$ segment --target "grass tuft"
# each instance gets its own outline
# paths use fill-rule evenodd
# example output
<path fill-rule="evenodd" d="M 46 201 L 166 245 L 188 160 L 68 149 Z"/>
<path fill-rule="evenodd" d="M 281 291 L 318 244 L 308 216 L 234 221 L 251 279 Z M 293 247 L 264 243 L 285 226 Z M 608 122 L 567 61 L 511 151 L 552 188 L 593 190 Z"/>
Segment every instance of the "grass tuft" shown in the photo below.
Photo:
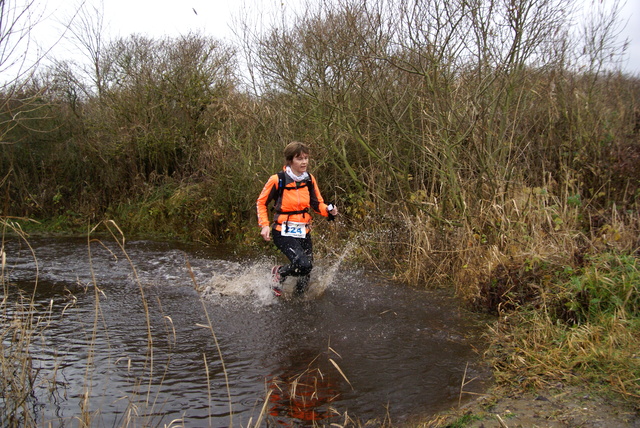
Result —
<path fill-rule="evenodd" d="M 531 304 L 525 305 L 519 310 L 506 313 L 494 331 L 491 352 L 499 381 L 520 388 L 527 388 L 566 382 L 571 383 L 585 382 L 602 392 L 614 392 L 627 399 L 636 400 L 640 395 L 640 359 L 637 351 L 640 347 L 640 313 L 638 309 L 638 299 L 640 295 L 640 281 L 637 258 L 631 255 L 609 252 L 589 257 L 587 266 L 550 285 L 541 297 L 538 307 Z"/>

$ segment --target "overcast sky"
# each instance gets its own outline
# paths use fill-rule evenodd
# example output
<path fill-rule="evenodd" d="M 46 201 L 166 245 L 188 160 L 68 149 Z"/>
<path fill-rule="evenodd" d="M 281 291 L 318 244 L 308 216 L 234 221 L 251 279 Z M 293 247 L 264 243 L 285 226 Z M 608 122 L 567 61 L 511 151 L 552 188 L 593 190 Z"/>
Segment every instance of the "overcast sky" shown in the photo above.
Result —
<path fill-rule="evenodd" d="M 137 32 L 157 36 L 186 33 L 194 29 L 200 29 L 209 34 L 222 38 L 230 35 L 229 27 L 233 16 L 237 14 L 242 3 L 248 8 L 244 13 L 256 13 L 258 3 L 261 11 L 277 12 L 282 8 L 292 8 L 301 3 L 298 0 L 172 0 L 105 0 L 105 14 L 115 31 L 125 35 Z M 625 69 L 640 76 L 640 0 L 619 0 L 623 6 L 622 19 L 628 20 L 622 37 L 630 40 Z M 615 0 L 582 0 L 587 5 L 597 2 L 611 3 Z"/>
<path fill-rule="evenodd" d="M 256 15 L 259 9 L 266 17 L 277 15 L 283 9 L 291 9 L 299 4 L 301 0 L 102 0 L 84 0 L 88 4 L 103 5 L 105 22 L 109 39 L 134 33 L 143 34 L 153 37 L 173 36 L 196 31 L 219 38 L 233 38 L 230 28 L 240 12 L 243 15 Z M 35 37 L 39 45 L 44 49 L 56 40 L 62 32 L 63 27 L 60 23 L 69 19 L 74 8 L 72 2 L 68 0 L 35 1 L 43 11 L 43 18 L 36 28 Z M 640 0 L 620 0 L 623 5 L 622 19 L 628 21 L 621 37 L 630 41 L 623 68 L 627 71 L 640 76 Z M 63 59 L 67 54 L 71 55 L 67 44 L 59 43 L 54 52 L 55 59 Z M 588 4 L 601 3 L 608 4 L 615 0 L 581 0 Z M 77 0 L 75 9 L 83 0 Z"/>

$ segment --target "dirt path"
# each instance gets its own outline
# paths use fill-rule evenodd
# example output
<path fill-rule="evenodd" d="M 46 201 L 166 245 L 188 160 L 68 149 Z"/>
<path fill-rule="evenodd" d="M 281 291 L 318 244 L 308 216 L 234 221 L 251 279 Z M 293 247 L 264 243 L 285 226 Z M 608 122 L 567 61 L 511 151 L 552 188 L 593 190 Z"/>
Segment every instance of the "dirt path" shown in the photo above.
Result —
<path fill-rule="evenodd" d="M 640 427 L 640 398 L 634 402 L 616 402 L 590 393 L 577 387 L 563 387 L 556 389 L 551 389 L 532 394 L 505 394 L 494 389 L 486 395 L 449 414 L 445 415 L 431 426 L 438 427 L 453 426 L 457 427 L 484 428 L 546 427 L 551 428 L 561 427 L 614 428 Z"/>

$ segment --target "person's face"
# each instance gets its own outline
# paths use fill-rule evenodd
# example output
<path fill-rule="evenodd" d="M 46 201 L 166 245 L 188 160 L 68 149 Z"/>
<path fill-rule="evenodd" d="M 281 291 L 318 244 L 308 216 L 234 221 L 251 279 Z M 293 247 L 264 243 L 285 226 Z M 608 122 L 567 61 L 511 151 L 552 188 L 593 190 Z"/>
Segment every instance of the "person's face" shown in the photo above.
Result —
<path fill-rule="evenodd" d="M 293 158 L 290 165 L 292 172 L 296 175 L 300 175 L 307 171 L 308 164 L 309 158 L 308 154 L 304 153 L 300 153 Z"/>

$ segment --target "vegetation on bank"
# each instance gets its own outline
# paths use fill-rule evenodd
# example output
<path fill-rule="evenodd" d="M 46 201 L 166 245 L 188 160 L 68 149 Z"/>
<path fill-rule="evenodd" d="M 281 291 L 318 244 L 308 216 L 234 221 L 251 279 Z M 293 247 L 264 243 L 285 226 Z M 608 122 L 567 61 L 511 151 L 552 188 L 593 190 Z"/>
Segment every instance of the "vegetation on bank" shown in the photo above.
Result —
<path fill-rule="evenodd" d="M 565 267 L 547 287 L 542 287 L 536 295 L 536 302 L 530 302 L 520 310 L 508 313 L 495 332 L 496 344 L 490 352 L 495 359 L 509 368 L 509 374 L 498 372 L 499 381 L 516 384 L 521 388 L 545 386 L 552 382 L 582 383 L 587 382 L 599 390 L 606 386 L 633 402 L 640 398 L 640 368 L 638 352 L 640 341 L 640 268 L 637 257 L 608 251 L 595 255 L 588 256 L 578 268 Z"/>
<path fill-rule="evenodd" d="M 630 399 L 638 399 L 638 280 L 640 168 L 640 81 L 609 66 L 624 49 L 615 42 L 617 16 L 603 12 L 581 32 L 565 26 L 574 16 L 571 2 L 528 0 L 517 2 L 487 1 L 373 2 L 339 0 L 318 2 L 276 25 L 241 27 L 242 43 L 233 46 L 197 33 L 157 40 L 138 35 L 107 41 L 89 28 L 77 28 L 90 68 L 62 61 L 2 87 L 0 94 L 0 216 L 43 220 L 42 225 L 20 222 L 24 230 L 87 230 L 104 219 L 114 220 L 126 235 L 160 235 L 206 243 L 233 242 L 246 248 L 261 245 L 255 223 L 255 199 L 267 177 L 282 166 L 282 147 L 292 139 L 311 144 L 314 170 L 327 199 L 338 203 L 343 214 L 335 226 L 317 221 L 320 252 L 353 241 L 355 261 L 373 265 L 416 287 L 451 286 L 468 305 L 500 315 L 490 353 L 500 382 L 518 381 L 518 387 L 534 387 L 553 378 L 593 380 Z"/>

